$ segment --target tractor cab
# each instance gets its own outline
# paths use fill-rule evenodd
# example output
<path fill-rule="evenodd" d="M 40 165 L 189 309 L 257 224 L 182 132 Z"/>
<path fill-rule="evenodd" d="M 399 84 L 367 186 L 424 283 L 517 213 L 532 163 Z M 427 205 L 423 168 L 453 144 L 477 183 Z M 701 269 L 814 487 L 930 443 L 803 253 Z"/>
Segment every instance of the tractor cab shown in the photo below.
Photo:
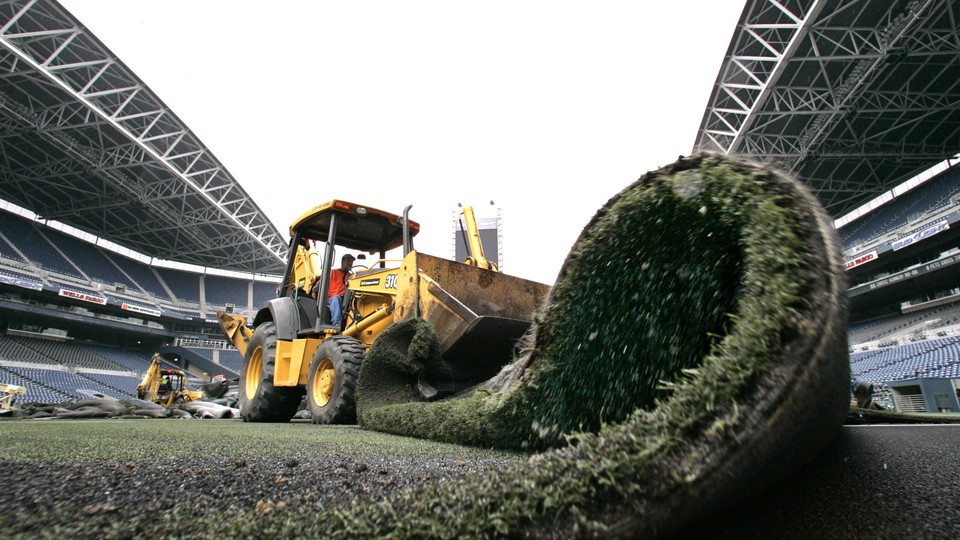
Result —
<path fill-rule="evenodd" d="M 186 375 L 183 370 L 166 369 L 162 368 L 162 357 L 156 353 L 152 357 L 150 366 L 145 373 L 141 382 L 136 389 L 138 398 L 166 406 L 170 406 L 177 403 L 196 400 L 203 398 L 203 391 L 190 391 L 186 385 Z"/>
<path fill-rule="evenodd" d="M 157 402 L 165 404 L 171 403 L 175 400 L 175 396 L 179 395 L 185 388 L 185 376 L 184 371 L 163 369 L 160 372 L 161 377 L 157 395 Z"/>
<path fill-rule="evenodd" d="M 355 276 L 370 276 L 388 268 L 387 251 L 402 247 L 404 256 L 413 249 L 412 239 L 419 231 L 419 225 L 406 217 L 409 206 L 401 216 L 369 207 L 339 200 L 332 200 L 312 208 L 294 221 L 290 228 L 291 242 L 285 281 L 279 291 L 278 297 L 294 296 L 302 316 L 312 320 L 310 325 L 300 324 L 299 337 L 342 331 L 349 320 L 354 321 L 360 316 L 359 311 L 348 309 L 355 294 L 348 293 L 343 305 L 346 315 L 339 325 L 334 325 L 326 301 L 330 287 L 331 270 L 337 267 L 336 248 L 361 252 L 356 259 L 360 263 L 350 269 Z M 367 266 L 365 253 L 379 256 Z M 374 283 L 377 278 L 365 277 L 366 283 Z M 322 242 L 322 253 L 318 247 Z"/>

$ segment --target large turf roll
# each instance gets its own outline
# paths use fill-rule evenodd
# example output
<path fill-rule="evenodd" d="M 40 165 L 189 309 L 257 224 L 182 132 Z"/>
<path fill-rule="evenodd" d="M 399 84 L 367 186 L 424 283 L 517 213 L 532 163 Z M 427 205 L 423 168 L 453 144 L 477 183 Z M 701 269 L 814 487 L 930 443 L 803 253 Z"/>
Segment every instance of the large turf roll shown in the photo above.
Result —
<path fill-rule="evenodd" d="M 753 164 L 712 156 L 695 156 L 649 173 L 614 197 L 587 224 L 565 262 L 533 334 L 531 351 L 485 388 L 465 397 L 430 404 L 416 401 L 409 383 L 439 365 L 429 326 L 414 321 L 391 329 L 373 346 L 364 364 L 358 386 L 359 422 L 372 429 L 465 444 L 543 450 L 514 470 L 430 488 L 345 516 L 362 533 L 396 532 L 402 536 L 443 536 L 500 534 L 633 536 L 665 533 L 788 473 L 815 454 L 839 432 L 849 405 L 849 368 L 846 345 L 846 287 L 835 230 L 819 204 L 801 184 L 777 172 Z"/>

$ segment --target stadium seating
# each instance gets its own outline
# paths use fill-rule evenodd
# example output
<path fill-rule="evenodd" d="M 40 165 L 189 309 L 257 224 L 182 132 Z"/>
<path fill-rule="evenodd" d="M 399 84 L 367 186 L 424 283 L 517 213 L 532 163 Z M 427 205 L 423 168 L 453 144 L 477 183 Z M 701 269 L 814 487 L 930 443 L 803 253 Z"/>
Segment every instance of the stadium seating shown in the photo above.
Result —
<path fill-rule="evenodd" d="M 254 281 L 253 286 L 253 308 L 257 309 L 269 300 L 276 297 L 278 283 L 268 282 Z"/>
<path fill-rule="evenodd" d="M 19 255 L 13 247 L 13 245 L 8 242 L 0 235 L 0 257 L 4 258 L 9 259 L 18 263 L 24 263 L 27 261 Z"/>
<path fill-rule="evenodd" d="M 207 274 L 204 277 L 205 299 L 207 303 L 218 305 L 233 304 L 240 308 L 246 308 L 248 305 L 248 291 L 249 281 Z"/>
<path fill-rule="evenodd" d="M 900 346 L 851 354 L 851 376 L 883 386 L 892 381 L 916 378 L 936 378 L 947 377 L 954 378 L 956 373 L 960 373 L 960 336 L 951 337 L 906 344 Z"/>
<path fill-rule="evenodd" d="M 124 368 L 113 362 L 96 354 L 91 353 L 78 344 L 71 342 L 64 342 L 20 336 L 8 336 L 4 340 L 12 341 L 20 346 L 24 358 L 11 358 L 14 360 L 88 368 L 119 371 Z"/>
<path fill-rule="evenodd" d="M 27 403 L 59 403 L 73 398 L 71 395 L 24 377 L 0 364 L 0 382 L 8 384 L 12 384 L 26 388 L 26 394 L 22 396 L 18 396 L 15 403 L 15 407 Z"/>
<path fill-rule="evenodd" d="M 234 349 L 219 349 L 215 350 L 207 348 L 195 347 L 190 347 L 189 350 L 223 367 L 223 373 L 220 373 L 230 378 L 238 376 L 242 361 L 242 357 L 238 351 Z M 212 376 L 218 373 L 211 372 Z"/>
<path fill-rule="evenodd" d="M 234 278 L 209 274 L 202 276 L 197 273 L 150 265 L 95 245 L 60 231 L 11 213 L 0 211 L 0 255 L 7 263 L 7 268 L 0 269 L 0 274 L 41 284 L 45 277 L 56 287 L 97 296 L 108 295 L 113 304 L 129 303 L 152 309 L 160 308 L 163 313 L 182 318 L 197 318 L 201 316 L 199 308 L 202 303 L 210 304 L 212 310 L 230 303 L 242 310 L 258 306 L 275 295 L 276 283 Z M 30 272 L 30 262 L 43 270 L 41 274 L 35 275 Z M 248 305 L 251 282 L 253 286 L 253 306 Z M 201 297 L 200 279 L 204 279 L 205 296 Z M 118 291 L 113 288 L 115 284 L 124 285 L 125 291 Z M 27 261 L 19 255 L 14 246 L 27 256 Z"/>
<path fill-rule="evenodd" d="M 211 349 L 203 348 L 187 348 L 191 351 L 209 360 L 213 361 L 213 352 Z"/>
<path fill-rule="evenodd" d="M 137 387 L 142 379 L 128 375 L 106 374 L 100 373 L 82 372 L 77 375 L 92 380 L 112 389 L 122 395 L 112 397 L 137 397 Z"/>
<path fill-rule="evenodd" d="M 150 365 L 152 355 L 134 352 L 107 346 L 86 343 L 81 345 L 85 349 L 94 354 L 110 361 L 125 370 L 140 374 L 146 371 Z"/>
<path fill-rule="evenodd" d="M 72 236 L 53 229 L 47 229 L 43 232 L 53 244 L 90 278 L 107 285 L 120 284 L 131 290 L 139 291 L 139 287 L 116 266 L 112 261 L 105 257 L 99 249 L 90 244 Z"/>
<path fill-rule="evenodd" d="M 54 248 L 52 244 L 35 228 L 34 224 L 20 217 L 0 211 L 0 227 L 7 239 L 11 242 L 35 264 L 47 271 L 53 272 L 80 279 L 84 279 L 78 270 Z"/>
<path fill-rule="evenodd" d="M 158 267 L 155 269 L 163 281 L 171 290 L 178 300 L 187 302 L 200 303 L 199 274 Z"/>
<path fill-rule="evenodd" d="M 240 354 L 239 351 L 231 349 L 232 350 L 219 350 L 219 364 L 225 367 L 234 373 L 239 375 L 243 358 Z"/>
<path fill-rule="evenodd" d="M 841 236 L 844 249 L 848 250 L 856 246 L 865 244 L 889 232 L 905 226 L 918 217 L 933 212 L 950 205 L 952 197 L 960 193 L 960 170 L 950 170 L 900 196 L 894 203 L 887 204 L 859 219 L 844 226 L 839 232 Z"/>
<path fill-rule="evenodd" d="M 124 393 L 99 383 L 93 380 L 75 373 L 54 369 L 16 367 L 7 365 L 4 369 L 20 376 L 28 381 L 27 385 L 38 384 L 66 395 L 73 399 L 83 399 L 87 397 L 77 391 L 83 389 L 101 393 L 115 398 L 132 397 Z"/>
<path fill-rule="evenodd" d="M 30 281 L 39 284 L 42 282 L 38 277 L 15 271 L 2 268 L 0 268 L 0 274 L 5 276 L 26 281 Z"/>
<path fill-rule="evenodd" d="M 18 400 L 20 404 L 30 402 L 57 403 L 74 399 L 86 399 L 76 390 L 83 389 L 101 393 L 116 398 L 136 397 L 138 385 L 144 372 L 149 368 L 151 355 L 143 352 L 131 351 L 104 345 L 85 343 L 58 342 L 21 336 L 0 336 L 0 382 L 15 384 L 29 388 L 27 395 Z M 187 374 L 186 385 L 196 391 L 205 382 L 192 374 Z M 180 369 L 164 360 L 163 369 Z M 211 350 L 195 349 L 196 353 L 203 351 L 207 357 L 213 356 Z M 232 378 L 237 376 L 225 369 L 225 375 Z"/>
<path fill-rule="evenodd" d="M 21 344 L 17 340 L 12 337 L 0 334 L 0 360 L 23 362 L 45 364 L 55 364 L 56 362 L 37 351 Z"/>
<path fill-rule="evenodd" d="M 896 332 L 920 323 L 926 320 L 926 313 L 918 312 L 913 314 L 890 317 L 884 319 L 853 327 L 849 330 L 850 342 L 854 344 L 869 342 L 879 340 Z"/>
<path fill-rule="evenodd" d="M 157 277 L 148 265 L 132 260 L 120 255 L 112 253 L 108 251 L 103 251 L 104 256 L 113 262 L 134 280 L 145 292 L 159 299 L 167 301 L 172 301 Z"/>

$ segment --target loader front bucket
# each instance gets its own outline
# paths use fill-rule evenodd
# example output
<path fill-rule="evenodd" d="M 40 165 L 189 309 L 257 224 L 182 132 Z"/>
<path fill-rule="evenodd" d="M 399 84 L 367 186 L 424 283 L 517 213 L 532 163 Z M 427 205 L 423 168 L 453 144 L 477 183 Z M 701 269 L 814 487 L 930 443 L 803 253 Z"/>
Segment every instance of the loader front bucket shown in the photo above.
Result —
<path fill-rule="evenodd" d="M 501 367 L 512 360 L 518 343 L 531 327 L 532 321 L 490 316 L 478 316 L 455 335 L 456 339 L 449 340 L 449 345 L 444 349 L 443 356 L 447 360 L 454 377 L 460 380 L 480 381 L 488 379 L 497 373 Z"/>
<path fill-rule="evenodd" d="M 398 302 L 405 309 L 398 309 L 397 321 L 418 316 L 431 323 L 440 338 L 441 353 L 455 379 L 459 382 L 484 380 L 496 374 L 500 368 L 512 359 L 515 346 L 531 326 L 535 314 L 547 298 L 550 287 L 544 284 L 412 251 L 404 265 L 417 286 L 398 296 Z"/>

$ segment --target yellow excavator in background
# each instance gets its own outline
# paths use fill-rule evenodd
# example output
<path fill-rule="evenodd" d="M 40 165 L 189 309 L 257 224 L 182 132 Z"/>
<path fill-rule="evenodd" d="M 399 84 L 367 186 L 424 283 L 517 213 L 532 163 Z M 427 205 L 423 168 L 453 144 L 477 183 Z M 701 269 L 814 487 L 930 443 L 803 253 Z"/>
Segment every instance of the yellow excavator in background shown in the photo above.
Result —
<path fill-rule="evenodd" d="M 0 410 L 12 410 L 17 396 L 21 396 L 26 394 L 27 388 L 22 386 L 4 383 L 0 383 Z"/>
<path fill-rule="evenodd" d="M 471 206 L 463 209 L 470 255 L 463 263 L 415 252 L 412 239 L 419 231 L 419 225 L 408 218 L 410 205 L 399 215 L 340 200 L 333 200 L 317 206 L 300 216 L 290 227 L 291 239 L 285 279 L 278 290 L 278 297 L 267 301 L 256 313 L 250 330 L 243 316 L 217 312 L 222 330 L 243 356 L 240 377 L 238 403 L 244 421 L 268 422 L 289 421 L 297 411 L 305 393 L 313 422 L 324 424 L 356 422 L 354 390 L 364 355 L 380 333 L 393 324 L 415 317 L 431 322 L 439 337 L 447 375 L 442 379 L 412 381 L 412 385 L 425 400 L 436 399 L 487 380 L 512 359 L 515 346 L 530 327 L 536 310 L 546 301 L 550 286 L 503 274 L 485 258 Z M 366 253 L 380 257 L 368 266 L 353 266 L 343 302 L 344 315 L 339 324 L 333 324 L 327 301 L 335 247 L 361 252 L 356 261 L 366 261 Z M 387 252 L 402 247 L 402 259 L 386 259 Z"/>
<path fill-rule="evenodd" d="M 204 395 L 203 390 L 191 391 L 185 386 L 186 376 L 182 370 L 163 369 L 161 363 L 163 358 L 155 352 L 150 365 L 137 389 L 138 398 L 166 406 L 202 399 Z"/>

